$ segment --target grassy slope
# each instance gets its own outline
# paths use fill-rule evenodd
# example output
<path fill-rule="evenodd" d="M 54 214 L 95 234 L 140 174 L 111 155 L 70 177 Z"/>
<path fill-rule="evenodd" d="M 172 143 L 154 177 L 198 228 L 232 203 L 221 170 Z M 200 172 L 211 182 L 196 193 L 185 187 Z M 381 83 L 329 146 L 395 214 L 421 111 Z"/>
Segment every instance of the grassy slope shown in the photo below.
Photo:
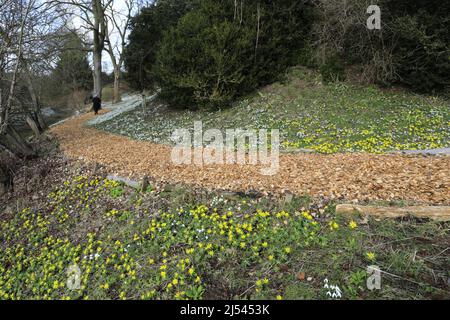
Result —
<path fill-rule="evenodd" d="M 450 224 L 409 218 L 383 221 L 354 217 L 354 222 L 335 216 L 334 204 L 326 199 L 295 197 L 289 202 L 275 198 L 261 198 L 235 194 L 218 194 L 174 186 L 150 187 L 144 194 L 93 175 L 93 168 L 80 169 L 62 162 L 50 160 L 54 164 L 44 184 L 38 179 L 35 186 L 29 186 L 37 195 L 26 192 L 0 203 L 0 299 L 20 298 L 77 299 L 81 298 L 140 299 L 192 298 L 239 299 L 327 299 L 324 279 L 342 289 L 344 299 L 386 298 L 393 299 L 450 298 L 449 276 L 450 254 L 448 250 Z M 304 140 L 316 134 L 325 139 L 333 137 L 330 123 L 360 131 L 372 124 L 372 129 L 383 135 L 389 132 L 388 127 L 406 135 L 402 145 L 416 137 L 448 137 L 448 111 L 444 102 L 438 99 L 395 93 L 386 93 L 374 88 L 359 88 L 340 84 L 324 87 L 317 83 L 314 75 L 294 71 L 288 84 L 277 84 L 242 102 L 235 108 L 213 113 L 165 112 L 142 119 L 138 110 L 108 124 L 120 132 L 142 139 L 157 139 L 164 142 L 175 127 L 191 127 L 193 119 L 204 119 L 206 127 L 283 127 L 287 141 L 303 146 L 318 148 L 324 143 L 316 139 L 308 144 Z M 377 265 L 383 270 L 381 290 L 369 291 L 365 286 L 367 265 Z M 67 289 L 67 269 L 75 263 L 81 272 L 80 290 Z M 132 126 L 123 126 L 124 121 L 137 120 Z M 357 141 L 360 133 L 353 132 L 349 137 Z M 34 171 L 50 170 L 47 163 Z M 308 132 L 298 136 L 299 128 Z M 356 149 L 366 149 L 354 143 Z M 408 134 L 410 125 L 414 134 Z"/>
<path fill-rule="evenodd" d="M 367 87 L 338 83 L 325 86 L 320 83 L 318 75 L 311 71 L 296 67 L 290 73 L 285 83 L 277 83 L 260 91 L 253 96 L 242 100 L 233 107 L 222 111 L 211 112 L 169 111 L 163 108 L 157 110 L 149 110 L 146 115 L 139 109 L 102 124 L 98 128 L 129 136 L 136 139 L 148 140 L 163 143 L 170 143 L 170 137 L 175 128 L 192 128 L 195 120 L 202 120 L 205 129 L 212 128 L 226 129 L 231 128 L 279 128 L 282 136 L 282 148 L 308 148 L 325 153 L 331 153 L 345 151 L 361 151 L 377 153 L 393 150 L 423 149 L 448 147 L 450 139 L 450 113 L 449 102 L 438 98 L 416 95 L 402 91 L 382 90 L 373 86 Z"/>
<path fill-rule="evenodd" d="M 354 222 L 334 216 L 334 204 L 324 199 L 312 199 L 297 197 L 288 203 L 279 199 L 257 198 L 234 194 L 215 194 L 178 187 L 149 188 L 144 194 L 98 177 L 88 177 L 83 174 L 70 177 L 66 182 L 56 185 L 54 190 L 36 206 L 20 208 L 18 213 L 1 215 L 0 234 L 0 299 L 22 298 L 67 299 L 277 299 L 327 299 L 327 290 L 323 289 L 325 279 L 341 288 L 344 299 L 393 299 L 450 298 L 448 283 L 450 257 L 447 248 L 450 239 L 449 224 L 410 219 L 379 221 L 354 218 Z M 368 265 L 377 265 L 383 269 L 381 290 L 369 291 L 366 286 L 366 269 Z M 71 291 L 67 287 L 67 269 L 75 264 L 81 269 L 80 289 Z"/>

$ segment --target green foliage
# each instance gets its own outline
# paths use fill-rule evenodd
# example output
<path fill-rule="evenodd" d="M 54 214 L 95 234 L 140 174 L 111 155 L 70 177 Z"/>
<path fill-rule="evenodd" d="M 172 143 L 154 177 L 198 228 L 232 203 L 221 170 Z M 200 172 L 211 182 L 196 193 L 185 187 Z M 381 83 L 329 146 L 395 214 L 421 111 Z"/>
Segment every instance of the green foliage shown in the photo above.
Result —
<path fill-rule="evenodd" d="M 412 219 L 377 221 L 350 220 L 342 217 L 335 217 L 333 204 L 315 200 L 303 210 L 283 211 L 275 198 L 245 199 L 237 196 L 231 197 L 209 192 L 197 193 L 190 189 L 184 189 L 185 195 L 192 197 L 193 203 L 173 203 L 180 191 L 154 194 L 140 195 L 140 204 L 129 199 L 137 193 L 132 189 L 125 187 L 124 199 L 111 199 L 109 191 L 120 186 L 118 182 L 95 177 L 73 176 L 40 199 L 41 203 L 34 208 L 20 208 L 13 214 L 5 215 L 0 223 L 0 299 L 77 299 L 258 299 L 325 299 L 327 290 L 323 286 L 325 278 L 342 289 L 343 299 L 448 298 L 449 292 L 446 286 L 448 275 L 448 223 L 429 222 Z M 369 291 L 365 285 L 368 274 L 364 271 L 373 263 L 383 269 L 382 290 Z"/>
<path fill-rule="evenodd" d="M 110 190 L 110 194 L 112 198 L 119 198 L 123 195 L 124 191 L 124 188 L 122 186 L 118 185 Z"/>
<path fill-rule="evenodd" d="M 174 104 L 202 104 L 221 105 L 232 101 L 245 86 L 251 86 L 246 80 L 245 74 L 248 70 L 248 66 L 252 64 L 252 37 L 248 30 L 242 28 L 237 24 L 228 20 L 220 21 L 220 14 L 216 11 L 219 7 L 212 5 L 208 7 L 204 6 L 203 10 L 192 12 L 183 17 L 178 26 L 167 33 L 157 56 L 156 74 L 158 82 L 162 89 L 161 96 Z"/>
<path fill-rule="evenodd" d="M 324 64 L 320 66 L 320 71 L 322 78 L 322 80 L 326 83 L 341 81 L 345 79 L 345 73 L 344 75 L 345 69 L 344 62 L 336 55 L 330 57 Z"/>
<path fill-rule="evenodd" d="M 395 40 L 394 59 L 400 82 L 412 87 L 416 90 L 424 92 L 443 89 L 450 84 L 450 3 L 435 0 L 427 1 L 408 1 L 404 0 L 396 1 L 386 1 L 387 10 L 390 14 L 389 20 L 392 41 Z"/>
<path fill-rule="evenodd" d="M 148 7 L 142 9 L 140 13 L 134 17 L 132 21 L 131 30 L 128 40 L 128 44 L 124 53 L 124 64 L 127 71 L 127 79 L 131 86 L 137 89 L 151 88 L 154 84 L 154 80 L 151 76 L 151 72 L 156 58 L 156 52 L 158 51 L 160 42 L 165 31 L 177 23 L 182 16 L 191 9 L 195 0 L 158 0 Z"/>
<path fill-rule="evenodd" d="M 81 39 L 77 34 L 71 32 L 66 35 L 58 61 L 52 77 L 57 84 L 56 88 L 59 88 L 60 91 L 62 87 L 69 89 L 70 91 L 83 90 L 89 90 L 92 86 L 92 72 L 87 57 L 87 51 L 83 50 L 85 49 Z"/>
<path fill-rule="evenodd" d="M 143 89 L 157 86 L 161 88 L 161 96 L 174 106 L 185 107 L 216 107 L 226 105 L 259 87 L 278 80 L 288 66 L 299 63 L 311 67 L 319 66 L 324 82 L 344 79 L 344 65 L 361 65 L 364 72 L 361 78 L 384 85 L 399 84 L 407 85 L 418 91 L 430 91 L 448 88 L 450 81 L 450 61 L 449 2 L 442 3 L 438 0 L 422 0 L 411 2 L 407 0 L 381 0 L 376 3 L 382 7 L 382 30 L 373 30 L 369 32 L 365 26 L 367 16 L 365 12 L 366 4 L 353 0 L 346 3 L 347 17 L 343 17 L 342 7 L 338 2 L 316 1 L 314 7 L 308 2 L 292 0 L 273 1 L 265 0 L 251 0 L 240 3 L 235 1 L 159 0 L 143 10 L 134 18 L 125 55 L 125 63 L 128 79 L 133 87 Z M 316 33 L 310 32 L 313 21 L 316 25 Z M 311 43 L 320 43 L 320 48 L 314 47 Z M 329 52 L 337 52 L 330 56 Z"/>
<path fill-rule="evenodd" d="M 128 79 L 134 87 L 141 89 L 151 87 L 156 83 L 162 90 L 162 96 L 174 104 L 184 107 L 190 104 L 213 106 L 223 105 L 261 85 L 274 81 L 292 63 L 297 51 L 303 44 L 304 31 L 308 26 L 306 6 L 298 1 L 286 0 L 275 4 L 271 1 L 251 1 L 235 7 L 233 1 L 204 1 L 160 0 L 151 6 L 142 10 L 140 14 L 134 18 L 128 46 L 125 55 L 125 64 L 128 74 Z"/>

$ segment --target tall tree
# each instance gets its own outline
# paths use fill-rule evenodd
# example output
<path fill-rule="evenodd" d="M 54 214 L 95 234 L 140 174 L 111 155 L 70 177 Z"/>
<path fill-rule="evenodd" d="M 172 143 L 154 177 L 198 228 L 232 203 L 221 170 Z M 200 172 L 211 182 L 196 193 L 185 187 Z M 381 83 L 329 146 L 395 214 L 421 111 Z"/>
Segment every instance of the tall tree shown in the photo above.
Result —
<path fill-rule="evenodd" d="M 117 103 L 121 100 L 120 91 L 121 70 L 124 62 L 124 55 L 127 38 L 132 18 L 132 15 L 137 7 L 137 0 L 126 0 L 122 3 L 126 8 L 115 8 L 113 4 L 107 9 L 108 23 L 108 31 L 106 35 L 106 50 L 109 55 L 113 66 L 114 80 L 113 103 Z M 117 40 L 112 39 L 114 35 Z"/>
<path fill-rule="evenodd" d="M 34 153 L 32 149 L 17 132 L 11 123 L 10 115 L 15 99 L 17 84 L 21 66 L 24 49 L 24 41 L 27 23 L 31 10 L 35 4 L 35 0 L 31 0 L 25 3 L 21 1 L 8 1 L 4 3 L 5 7 L 1 7 L 0 31 L 0 79 L 1 83 L 0 88 L 0 146 L 19 156 L 28 156 Z M 7 86 L 3 85 L 6 83 L 10 85 Z M 2 92 L 5 87 L 6 92 Z"/>
<path fill-rule="evenodd" d="M 28 95 L 21 99 L 26 102 L 21 104 L 24 114 L 26 114 L 26 121 L 37 136 L 47 128 L 41 112 L 41 106 L 39 94 L 36 88 L 37 83 L 36 79 L 42 75 L 47 73 L 53 66 L 56 56 L 59 51 L 60 33 L 63 23 L 59 12 L 42 0 L 34 0 L 28 16 L 24 30 L 24 47 L 21 57 L 21 79 L 27 89 Z"/>
<path fill-rule="evenodd" d="M 88 33 L 89 33 L 90 41 L 85 43 L 91 50 L 93 58 L 93 74 L 94 84 L 93 95 L 96 96 L 101 97 L 102 93 L 102 54 L 105 47 L 105 42 L 107 35 L 107 17 L 106 13 L 113 4 L 113 0 L 53 0 L 54 3 L 67 10 L 67 14 L 72 20 L 74 15 L 80 19 L 83 23 L 80 27 L 80 33 L 82 29 Z"/>
<path fill-rule="evenodd" d="M 83 44 L 82 40 L 76 32 L 69 32 L 64 35 L 64 40 L 62 48 L 58 57 L 57 63 L 52 75 L 55 81 L 62 84 L 73 92 L 80 90 L 89 90 L 92 86 L 92 74 L 87 55 L 87 50 Z"/>

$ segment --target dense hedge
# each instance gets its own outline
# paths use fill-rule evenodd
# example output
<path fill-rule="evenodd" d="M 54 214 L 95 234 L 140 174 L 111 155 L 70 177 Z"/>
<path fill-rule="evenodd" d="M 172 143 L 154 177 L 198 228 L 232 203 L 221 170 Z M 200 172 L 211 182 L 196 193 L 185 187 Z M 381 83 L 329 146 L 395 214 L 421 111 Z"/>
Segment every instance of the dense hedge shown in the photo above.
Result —
<path fill-rule="evenodd" d="M 397 80 L 419 91 L 431 91 L 435 89 L 440 90 L 450 85 L 450 1 L 432 0 L 418 0 L 414 1 L 402 0 L 385 0 L 384 4 L 388 15 L 388 24 L 390 28 L 390 35 L 394 50 L 394 62 L 398 76 Z"/>
<path fill-rule="evenodd" d="M 365 25 L 367 0 L 276 0 L 158 0 L 134 18 L 125 63 L 131 85 L 141 89 L 156 86 L 161 89 L 161 96 L 173 105 L 181 107 L 216 107 L 225 105 L 260 86 L 276 81 L 290 65 L 300 63 L 318 67 L 326 82 L 345 79 L 345 67 L 352 65 L 362 66 L 364 80 L 386 85 L 397 84 L 407 85 L 417 91 L 430 92 L 448 88 L 450 83 L 450 2 L 437 0 L 373 0 L 382 8 L 382 30 L 368 31 Z"/>
<path fill-rule="evenodd" d="M 188 11 L 173 27 L 158 29 L 158 36 L 165 34 L 151 51 L 155 55 L 147 54 L 145 76 L 155 81 L 161 89 L 161 96 L 173 105 L 203 107 L 216 107 L 228 104 L 238 96 L 250 92 L 259 86 L 276 81 L 289 65 L 293 64 L 310 25 L 308 17 L 309 7 L 303 1 L 283 0 L 276 1 L 264 0 L 241 1 L 227 0 L 222 1 L 205 0 L 201 1 L 191 1 Z M 156 27 L 150 18 L 142 15 L 136 19 L 135 28 L 130 38 L 129 55 L 135 50 L 136 42 L 146 42 L 155 45 L 155 41 L 145 38 L 147 34 L 142 26 L 138 26 L 139 21 L 146 20 L 149 30 Z M 129 74 L 134 75 L 138 66 L 135 60 L 128 58 L 127 67 Z M 157 3 L 153 11 L 161 4 Z M 137 28 L 144 32 L 136 32 Z"/>
<path fill-rule="evenodd" d="M 180 0 L 159 0 L 154 2 L 151 6 L 143 8 L 132 20 L 130 34 L 128 38 L 128 44 L 124 54 L 125 58 L 124 62 L 127 73 L 127 79 L 131 86 L 137 89 L 147 89 L 153 87 L 155 83 L 151 73 L 155 62 L 157 52 L 164 32 L 177 23 L 179 19 L 191 9 L 196 1 Z"/>
<path fill-rule="evenodd" d="M 319 66 L 324 65 L 321 69 L 330 70 L 327 66 L 334 56 L 339 56 L 346 65 L 360 65 L 364 67 L 364 76 L 368 82 L 376 82 L 384 85 L 399 84 L 408 86 L 416 91 L 429 92 L 445 89 L 450 83 L 450 2 L 437 0 L 374 0 L 373 3 L 379 5 L 381 9 L 381 30 L 368 30 L 365 26 L 368 15 L 366 14 L 367 2 L 362 0 L 338 0 L 331 2 L 327 0 L 316 0 L 317 18 L 314 23 L 313 42 L 317 44 L 312 51 Z M 330 77 L 327 72 L 325 76 Z"/>

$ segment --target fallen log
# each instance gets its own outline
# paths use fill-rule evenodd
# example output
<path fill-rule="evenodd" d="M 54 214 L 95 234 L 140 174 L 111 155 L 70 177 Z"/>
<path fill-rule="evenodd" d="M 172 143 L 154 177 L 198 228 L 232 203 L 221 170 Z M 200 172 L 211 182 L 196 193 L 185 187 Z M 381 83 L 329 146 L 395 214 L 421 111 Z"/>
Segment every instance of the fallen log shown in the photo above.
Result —
<path fill-rule="evenodd" d="M 341 204 L 336 206 L 336 214 L 349 216 L 358 213 L 364 215 L 373 216 L 379 218 L 396 218 L 410 215 L 419 218 L 429 218 L 438 221 L 450 221 L 450 206 L 420 206 L 398 207 L 389 207 L 367 206 L 348 204 Z"/>
<path fill-rule="evenodd" d="M 136 189 L 140 189 L 141 184 L 137 181 L 121 177 L 113 175 L 108 175 L 106 178 L 109 180 L 116 181 L 122 183 L 127 186 Z"/>

